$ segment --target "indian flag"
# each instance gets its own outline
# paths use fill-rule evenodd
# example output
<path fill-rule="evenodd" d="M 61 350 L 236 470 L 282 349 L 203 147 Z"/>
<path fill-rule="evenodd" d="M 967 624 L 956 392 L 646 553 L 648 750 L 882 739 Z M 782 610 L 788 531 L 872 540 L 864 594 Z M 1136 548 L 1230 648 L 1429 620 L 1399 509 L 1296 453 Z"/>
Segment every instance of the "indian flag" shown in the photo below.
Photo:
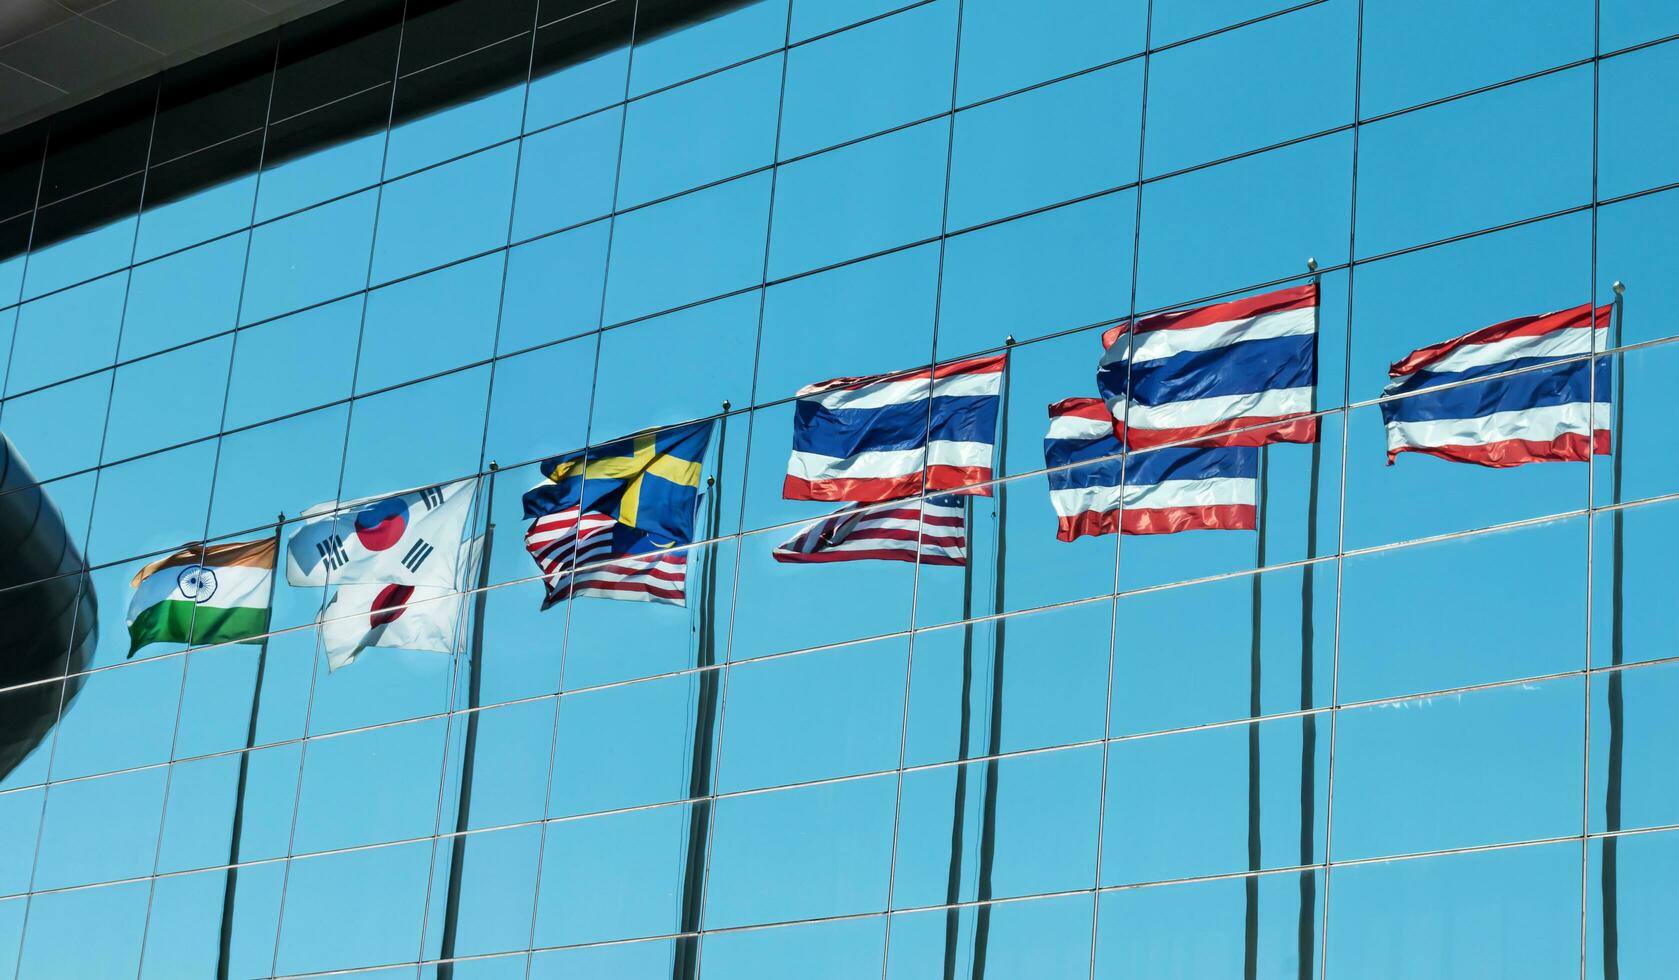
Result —
<path fill-rule="evenodd" d="M 248 641 L 267 633 L 278 546 L 274 537 L 257 541 L 237 542 L 207 547 L 191 546 L 144 566 L 132 579 L 135 594 L 128 611 L 127 623 L 131 639 L 130 658 L 140 647 L 156 642 L 207 644 Z"/>

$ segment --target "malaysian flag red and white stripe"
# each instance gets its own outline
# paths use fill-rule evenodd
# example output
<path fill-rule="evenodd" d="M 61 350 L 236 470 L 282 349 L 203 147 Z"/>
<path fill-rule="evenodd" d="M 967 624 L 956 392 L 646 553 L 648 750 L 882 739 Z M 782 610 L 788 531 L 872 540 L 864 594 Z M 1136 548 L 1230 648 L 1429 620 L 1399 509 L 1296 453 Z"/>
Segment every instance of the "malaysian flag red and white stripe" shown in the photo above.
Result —
<path fill-rule="evenodd" d="M 862 560 L 894 560 L 939 565 L 966 565 L 967 541 L 963 504 L 954 496 L 944 495 L 924 499 L 908 499 L 850 507 L 805 527 L 773 551 L 774 560 L 786 563 L 809 563 Z"/>
<path fill-rule="evenodd" d="M 570 597 L 591 597 L 685 605 L 688 556 L 687 549 L 634 555 L 613 555 L 614 530 L 619 522 L 613 517 L 572 507 L 534 519 L 526 534 L 526 547 L 542 571 L 546 592 L 543 609 Z"/>

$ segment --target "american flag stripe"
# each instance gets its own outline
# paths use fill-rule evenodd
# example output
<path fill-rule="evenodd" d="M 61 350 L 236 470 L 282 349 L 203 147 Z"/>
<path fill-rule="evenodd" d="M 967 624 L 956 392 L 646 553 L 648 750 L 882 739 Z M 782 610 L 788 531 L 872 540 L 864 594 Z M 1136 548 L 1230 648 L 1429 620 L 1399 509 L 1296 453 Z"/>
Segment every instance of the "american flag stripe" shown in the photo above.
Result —
<path fill-rule="evenodd" d="M 920 500 L 898 501 L 882 506 L 849 508 L 807 526 L 774 550 L 773 557 L 782 563 L 814 563 L 862 560 L 891 560 L 943 565 L 966 565 L 967 541 L 963 506 L 950 496 Z"/>
<path fill-rule="evenodd" d="M 612 531 L 618 522 L 608 515 L 581 512 L 575 507 L 534 519 L 526 534 L 526 547 L 542 573 L 547 592 L 544 609 L 567 598 L 587 597 L 686 604 L 687 551 L 628 556 L 612 554 Z"/>

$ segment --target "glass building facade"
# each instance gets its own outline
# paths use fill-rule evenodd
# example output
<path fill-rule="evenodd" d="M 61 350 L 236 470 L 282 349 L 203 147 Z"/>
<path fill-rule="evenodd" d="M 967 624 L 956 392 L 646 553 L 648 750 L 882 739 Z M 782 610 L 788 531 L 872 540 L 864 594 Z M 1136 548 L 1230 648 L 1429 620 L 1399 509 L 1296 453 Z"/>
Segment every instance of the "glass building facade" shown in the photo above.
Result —
<path fill-rule="evenodd" d="M 1667 977 L 1679 959 L 1679 624 L 1672 561 L 1679 535 L 1679 442 L 1655 406 L 1679 370 L 1679 116 L 1679 8 L 1665 0 L 751 0 L 347 0 L 322 12 L 0 138 L 0 428 L 44 491 L 80 556 L 49 579 L 8 583 L 1 610 L 68 593 L 85 597 L 55 675 L 4 673 L 0 715 L 27 713 L 31 741 L 0 774 L 0 975 L 39 977 L 859 978 L 1404 977 Z M 1091 395 L 1104 332 L 1128 319 L 1318 281 L 1318 444 L 1266 448 L 1263 530 L 1057 539 L 1041 443 L 1050 402 Z M 305 507 L 482 476 L 471 527 L 494 529 L 458 656 L 380 648 L 329 672 L 316 622 L 333 590 L 278 583 L 263 644 L 151 644 L 130 655 L 126 619 L 136 571 L 185 543 L 286 537 Z M 796 392 L 806 384 L 1007 352 L 1009 380 L 990 495 L 972 497 L 967 569 L 899 562 L 781 565 L 771 550 L 833 506 L 783 499 Z M 1612 342 L 1593 351 L 1614 380 L 1613 454 L 1496 470 L 1409 454 L 1388 465 L 1381 404 L 1390 364 L 1415 349 L 1517 316 L 1614 301 Z M 546 458 L 699 418 L 716 418 L 687 607 L 579 598 L 544 610 L 520 501 Z"/>

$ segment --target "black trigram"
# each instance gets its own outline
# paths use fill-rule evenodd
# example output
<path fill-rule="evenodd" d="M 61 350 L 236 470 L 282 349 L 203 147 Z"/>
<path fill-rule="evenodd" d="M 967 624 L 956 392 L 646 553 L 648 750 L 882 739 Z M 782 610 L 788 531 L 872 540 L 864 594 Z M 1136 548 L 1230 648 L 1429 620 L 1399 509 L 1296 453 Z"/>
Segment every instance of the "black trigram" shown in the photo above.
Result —
<path fill-rule="evenodd" d="M 336 570 L 348 561 L 348 556 L 343 547 L 343 542 L 341 537 L 336 533 L 317 543 L 316 547 L 319 554 L 328 571 Z"/>
<path fill-rule="evenodd" d="M 401 560 L 401 564 L 408 568 L 410 572 L 417 572 L 434 550 L 433 546 L 422 539 L 414 543 Z"/>
<path fill-rule="evenodd" d="M 441 487 L 432 487 L 420 491 L 420 501 L 428 510 L 433 509 L 441 505 L 443 501 L 443 492 Z"/>

